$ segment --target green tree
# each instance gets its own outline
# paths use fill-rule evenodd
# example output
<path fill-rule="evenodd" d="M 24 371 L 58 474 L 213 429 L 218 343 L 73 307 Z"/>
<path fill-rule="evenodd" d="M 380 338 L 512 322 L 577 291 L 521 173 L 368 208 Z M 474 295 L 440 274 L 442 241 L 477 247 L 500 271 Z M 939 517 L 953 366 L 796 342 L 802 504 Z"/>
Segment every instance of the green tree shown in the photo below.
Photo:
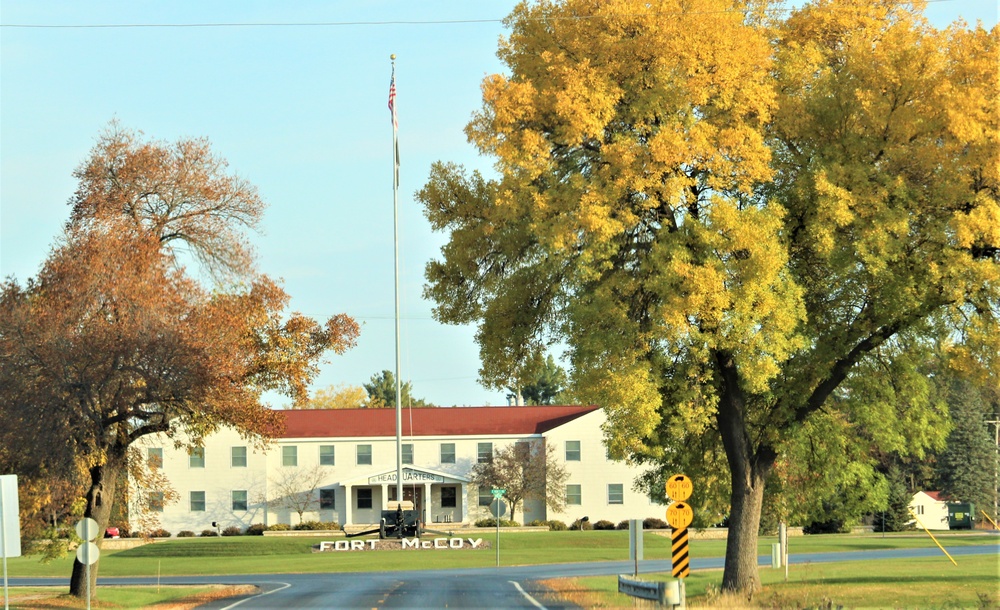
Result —
<path fill-rule="evenodd" d="M 184 140 L 172 145 L 143 141 L 140 135 L 113 126 L 100 137 L 88 160 L 75 173 L 79 181 L 68 225 L 39 272 L 22 287 L 14 278 L 0 285 L 0 405 L 0 470 L 81 482 L 85 497 L 83 516 L 94 518 L 102 531 L 107 525 L 135 443 L 144 436 L 186 428 L 195 443 L 221 426 L 230 426 L 262 445 L 279 430 L 280 418 L 261 400 L 264 393 L 272 390 L 303 401 L 325 351 L 342 352 L 353 345 L 359 328 L 347 315 L 334 316 L 324 323 L 285 311 L 289 298 L 276 282 L 257 272 L 241 229 L 255 227 L 264 206 L 251 185 L 227 173 L 225 161 L 213 155 L 204 140 Z M 180 260 L 181 250 L 204 262 L 209 276 L 232 281 L 207 288 L 190 276 Z M 85 566 L 76 561 L 69 591 L 79 597 L 86 592 Z M 93 587 L 98 569 L 89 571 Z"/>
<path fill-rule="evenodd" d="M 985 421 L 994 418 L 992 408 L 982 391 L 969 382 L 958 380 L 951 383 L 949 403 L 952 423 L 945 450 L 937 457 L 939 488 L 950 500 L 973 503 L 977 511 L 981 509 L 989 513 L 994 512 L 996 485 L 997 451 L 993 437 Z"/>
<path fill-rule="evenodd" d="M 909 513 L 909 505 L 913 498 L 913 492 L 907 489 L 902 473 L 897 468 L 893 468 L 887 475 L 888 487 L 888 493 L 886 505 L 883 509 L 873 513 L 874 519 L 873 524 L 875 531 L 881 531 L 894 532 L 909 529 L 909 523 L 912 519 Z"/>
<path fill-rule="evenodd" d="M 539 354 L 535 359 L 537 363 L 536 368 L 525 378 L 521 378 L 521 384 L 519 388 L 507 388 L 519 394 L 528 405 L 549 405 L 554 404 L 567 388 L 567 375 L 565 370 L 557 364 L 550 354 L 543 360 Z"/>
<path fill-rule="evenodd" d="M 369 383 L 362 384 L 368 397 L 367 408 L 394 408 L 396 404 L 396 382 L 394 374 L 388 370 L 383 371 L 372 376 Z M 410 382 L 401 382 L 400 387 L 400 394 L 403 407 L 430 407 L 435 406 L 422 399 L 414 398 L 412 394 L 412 387 Z"/>
<path fill-rule="evenodd" d="M 451 164 L 435 164 L 419 198 L 433 227 L 450 235 L 440 258 L 427 265 L 428 288 L 439 321 L 477 324 L 484 384 L 508 388 L 556 340 L 568 345 L 577 395 L 607 408 L 606 442 L 610 456 L 651 464 L 650 482 L 680 468 L 706 489 L 692 499 L 704 503 L 726 499 L 730 522 L 723 589 L 750 591 L 760 588 L 755 551 L 765 484 L 781 456 L 819 423 L 915 455 L 940 444 L 945 416 L 918 370 L 929 347 L 940 343 L 953 367 L 997 373 L 1000 222 L 996 68 L 1000 30 L 933 29 L 910 3 L 819 0 L 772 24 L 764 17 L 763 4 L 716 0 L 635 3 L 569 0 L 519 4 L 507 21 L 511 32 L 498 51 L 510 74 L 488 76 L 483 83 L 483 105 L 465 131 L 481 153 L 496 159 L 493 179 Z M 873 480 L 872 466 L 859 454 L 855 480 Z"/>
<path fill-rule="evenodd" d="M 534 441 L 519 441 L 495 450 L 492 460 L 475 464 L 470 477 L 473 484 L 483 489 L 498 488 L 505 490 L 504 497 L 511 507 L 510 519 L 514 519 L 517 508 L 525 500 L 531 499 L 544 501 L 548 509 L 558 512 L 565 508 L 565 484 L 568 474 L 556 454 L 555 445 Z"/>

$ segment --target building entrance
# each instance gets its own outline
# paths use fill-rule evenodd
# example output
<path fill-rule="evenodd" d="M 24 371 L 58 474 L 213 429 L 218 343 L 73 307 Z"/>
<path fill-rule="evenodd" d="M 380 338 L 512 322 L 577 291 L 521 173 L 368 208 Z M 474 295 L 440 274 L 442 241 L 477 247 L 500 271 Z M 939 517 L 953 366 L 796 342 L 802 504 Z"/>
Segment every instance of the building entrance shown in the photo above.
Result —
<path fill-rule="evenodd" d="M 421 516 L 421 520 L 426 523 L 426 517 L 424 512 L 423 495 L 424 490 L 422 486 L 413 486 L 403 485 L 403 501 L 408 501 L 413 502 L 414 510 L 418 511 Z M 389 502 L 396 501 L 397 489 L 395 485 L 390 485 L 388 488 Z"/>

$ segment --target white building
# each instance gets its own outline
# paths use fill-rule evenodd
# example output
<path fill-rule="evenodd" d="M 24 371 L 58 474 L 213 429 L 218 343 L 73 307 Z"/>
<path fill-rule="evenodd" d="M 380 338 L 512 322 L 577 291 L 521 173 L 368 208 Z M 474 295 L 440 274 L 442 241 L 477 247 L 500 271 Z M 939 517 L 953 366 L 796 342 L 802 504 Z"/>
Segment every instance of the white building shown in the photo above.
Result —
<path fill-rule="evenodd" d="M 939 491 L 918 491 L 914 495 L 909 506 L 911 512 L 921 524 L 929 530 L 949 530 L 949 512 L 947 503 Z"/>
<path fill-rule="evenodd" d="M 312 494 L 302 521 L 337 522 L 344 525 L 377 523 L 387 502 L 396 500 L 396 434 L 394 409 L 354 409 L 346 410 L 284 410 L 285 430 L 266 451 L 258 451 L 230 429 L 206 437 L 203 447 L 193 452 L 175 448 L 174 440 L 162 435 L 146 438 L 142 451 L 162 464 L 162 470 L 180 499 L 163 507 L 159 519 L 163 528 L 175 534 L 186 529 L 197 533 L 217 522 L 220 527 L 298 523 L 298 512 L 280 499 L 280 490 L 292 487 Z M 520 522 L 555 519 L 570 523 L 586 515 L 593 522 L 604 519 L 615 523 L 628 518 L 664 517 L 664 508 L 632 488 L 640 469 L 607 459 L 601 428 L 606 416 L 600 407 L 562 406 L 509 406 L 495 407 L 420 408 L 403 411 L 404 500 L 411 500 L 430 528 L 435 523 L 469 523 L 487 516 L 492 496 L 489 489 L 478 489 L 469 482 L 473 465 L 492 456 L 494 450 L 518 441 L 535 441 L 554 446 L 569 475 L 564 489 L 547 491 L 564 495 L 568 504 L 563 512 L 552 514 L 541 500 L 526 501 L 514 517 Z"/>

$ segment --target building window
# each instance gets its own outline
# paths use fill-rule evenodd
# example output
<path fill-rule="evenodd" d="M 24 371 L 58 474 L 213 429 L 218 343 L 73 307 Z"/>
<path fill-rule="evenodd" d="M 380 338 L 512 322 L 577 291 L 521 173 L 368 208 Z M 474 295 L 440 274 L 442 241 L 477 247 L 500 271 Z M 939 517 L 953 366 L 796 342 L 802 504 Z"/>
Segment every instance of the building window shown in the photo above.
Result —
<path fill-rule="evenodd" d="M 357 446 L 357 465 L 372 465 L 372 445 L 368 444 L 362 444 Z M 368 490 L 369 494 L 369 501 L 370 499 L 370 490 Z"/>
<path fill-rule="evenodd" d="M 247 467 L 247 446 L 235 446 L 231 448 L 231 467 L 237 468 Z"/>
<path fill-rule="evenodd" d="M 319 494 L 319 504 L 321 509 L 336 509 L 335 505 L 336 489 L 320 489 Z"/>
<path fill-rule="evenodd" d="M 565 446 L 565 461 L 580 461 L 581 457 L 580 440 L 567 440 Z"/>
<path fill-rule="evenodd" d="M 402 463 L 412 465 L 414 460 L 413 449 L 413 444 L 402 444 L 401 449 L 402 459 Z"/>
<path fill-rule="evenodd" d="M 566 486 L 566 504 L 569 505 L 577 506 L 582 504 L 582 498 L 581 485 L 577 484 L 571 484 Z"/>
<path fill-rule="evenodd" d="M 453 508 L 457 506 L 457 488 L 453 486 L 441 487 L 441 508 Z"/>
<path fill-rule="evenodd" d="M 440 462 L 443 464 L 456 464 L 455 443 L 441 443 L 440 448 Z"/>
<path fill-rule="evenodd" d="M 357 509 L 371 509 L 373 504 L 372 501 L 372 490 L 369 488 L 357 488 Z"/>
<path fill-rule="evenodd" d="M 623 484 L 608 484 L 608 504 L 615 504 L 620 505 L 624 503 L 623 499 L 624 497 L 623 488 Z"/>
<path fill-rule="evenodd" d="M 335 445 L 320 445 L 320 465 L 327 466 L 335 466 Z"/>
<path fill-rule="evenodd" d="M 190 468 L 205 468 L 205 452 L 204 447 L 196 447 L 189 450 L 189 464 Z"/>
<path fill-rule="evenodd" d="M 163 464 L 163 448 L 147 448 L 147 464 L 151 467 L 158 468 L 162 468 Z"/>
<path fill-rule="evenodd" d="M 190 494 L 190 511 L 195 512 L 203 512 L 206 510 L 205 493 L 204 491 L 192 491 Z"/>
<path fill-rule="evenodd" d="M 478 442 L 477 457 L 477 463 L 488 463 L 492 461 L 493 457 L 493 446 L 492 442 Z"/>
<path fill-rule="evenodd" d="M 924 513 L 924 506 L 922 505 L 916 505 L 915 510 L 915 514 L 918 515 L 923 515 Z"/>
<path fill-rule="evenodd" d="M 491 488 L 481 487 L 478 490 L 478 506 L 483 507 L 489 507 L 493 500 L 493 496 L 490 489 Z"/>
<path fill-rule="evenodd" d="M 232 500 L 232 511 L 248 511 L 247 490 L 235 490 L 231 492 Z"/>
<path fill-rule="evenodd" d="M 150 492 L 148 498 L 149 510 L 153 512 L 163 512 L 164 506 L 164 492 Z"/>
<path fill-rule="evenodd" d="M 282 466 L 287 467 L 293 467 L 297 466 L 297 446 L 282 446 Z"/>

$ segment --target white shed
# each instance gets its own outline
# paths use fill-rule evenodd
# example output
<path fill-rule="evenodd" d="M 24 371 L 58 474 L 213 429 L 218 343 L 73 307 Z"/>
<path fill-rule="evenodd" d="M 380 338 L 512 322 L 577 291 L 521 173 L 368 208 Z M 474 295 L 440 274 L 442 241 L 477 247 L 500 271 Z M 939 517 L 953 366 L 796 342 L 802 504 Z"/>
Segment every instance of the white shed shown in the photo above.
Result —
<path fill-rule="evenodd" d="M 921 524 L 929 530 L 949 530 L 949 516 L 947 504 L 940 491 L 918 491 L 914 495 L 909 507 L 911 513 L 920 522 L 916 524 L 919 528 Z"/>

